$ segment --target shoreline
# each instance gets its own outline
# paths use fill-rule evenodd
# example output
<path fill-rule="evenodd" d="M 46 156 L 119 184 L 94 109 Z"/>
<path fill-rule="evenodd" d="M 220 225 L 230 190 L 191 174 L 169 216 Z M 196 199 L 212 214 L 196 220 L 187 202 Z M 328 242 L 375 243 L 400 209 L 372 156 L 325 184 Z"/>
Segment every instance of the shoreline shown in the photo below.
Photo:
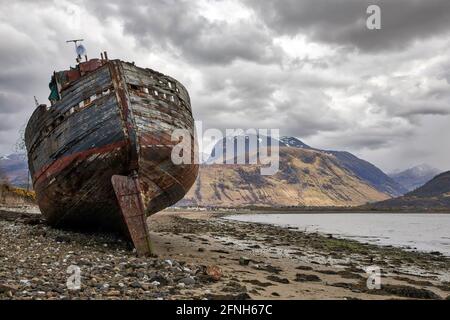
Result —
<path fill-rule="evenodd" d="M 264 213 L 246 213 L 226 214 L 220 215 L 220 218 L 232 221 L 236 221 L 244 223 L 268 225 L 285 229 L 312 234 L 316 233 L 324 237 L 332 236 L 339 239 L 348 240 L 353 240 L 365 244 L 371 244 L 380 247 L 392 247 L 409 252 L 425 253 L 435 255 L 441 255 L 450 258 L 450 252 L 442 251 L 441 247 L 429 250 L 420 249 L 405 244 L 393 243 L 383 243 L 380 240 L 384 237 L 380 236 L 371 236 L 349 235 L 345 235 L 329 231 L 319 230 L 310 231 L 306 228 L 313 226 L 297 226 L 289 224 L 277 224 L 272 222 L 252 221 L 241 220 L 238 218 L 234 219 L 233 217 L 245 216 L 282 215 L 288 214 L 291 215 L 318 215 L 319 213 L 271 213 L 266 212 Z M 391 213 L 395 215 L 410 215 L 412 216 L 420 214 L 420 213 Z M 441 215 L 436 213 L 421 213 L 422 216 L 431 215 Z M 360 215 L 362 214 L 353 212 L 351 213 L 345 213 L 346 216 L 351 215 Z M 335 215 L 338 213 L 321 213 L 319 214 L 328 215 Z M 375 213 L 378 215 L 392 215 L 387 213 Z M 364 240 L 366 239 L 377 239 L 374 241 Z"/>
<path fill-rule="evenodd" d="M 189 207 L 172 207 L 165 210 L 172 212 L 210 212 L 226 214 L 231 214 L 232 212 L 236 212 L 236 214 L 250 214 L 254 213 L 263 214 L 267 213 L 286 214 L 334 214 L 338 213 L 349 214 L 421 214 L 450 214 L 450 208 L 439 210 L 401 210 L 398 208 L 394 208 L 382 210 L 359 209 L 356 207 L 302 207 L 289 208 L 267 207 L 257 207 L 259 208 L 245 207 L 240 208 L 238 207 L 197 207 L 193 208 Z"/>
<path fill-rule="evenodd" d="M 138 258 L 125 242 L 111 235 L 87 234 L 51 229 L 34 216 L 20 215 L 6 219 L 0 215 L 0 245 L 3 249 L 0 258 L 0 299 L 6 299 L 359 299 L 447 299 L 450 295 L 450 258 L 421 253 L 409 252 L 395 248 L 384 248 L 351 240 L 332 238 L 316 234 L 309 234 L 273 226 L 228 221 L 220 218 L 223 214 L 214 212 L 172 211 L 167 210 L 148 218 L 150 234 L 157 257 L 149 258 Z M 71 265 L 79 265 L 81 270 L 81 290 L 71 291 L 66 288 L 67 268 Z M 382 273 L 382 286 L 380 290 L 369 290 L 366 285 L 368 275 L 363 268 L 378 265 Z"/>

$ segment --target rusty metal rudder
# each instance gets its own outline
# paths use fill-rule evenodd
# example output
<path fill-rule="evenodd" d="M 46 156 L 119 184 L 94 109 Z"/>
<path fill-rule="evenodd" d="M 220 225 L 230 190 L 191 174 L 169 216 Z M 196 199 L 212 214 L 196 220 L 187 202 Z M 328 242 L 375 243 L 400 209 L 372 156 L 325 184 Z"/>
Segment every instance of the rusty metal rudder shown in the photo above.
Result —
<path fill-rule="evenodd" d="M 145 211 L 140 189 L 139 182 L 137 175 L 128 176 L 114 175 L 111 179 L 114 190 L 125 222 L 132 240 L 139 256 L 151 255 L 152 251 L 151 242 L 147 225 Z"/>

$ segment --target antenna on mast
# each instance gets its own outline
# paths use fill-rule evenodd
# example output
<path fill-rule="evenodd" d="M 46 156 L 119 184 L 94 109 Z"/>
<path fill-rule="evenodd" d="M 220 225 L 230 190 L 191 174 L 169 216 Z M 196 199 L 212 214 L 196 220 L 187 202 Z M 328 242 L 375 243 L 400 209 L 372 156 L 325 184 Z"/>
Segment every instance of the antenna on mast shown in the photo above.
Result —
<path fill-rule="evenodd" d="M 82 44 L 78 44 L 78 42 L 81 42 L 85 40 L 83 39 L 74 39 L 72 40 L 65 41 L 67 42 L 65 43 L 69 43 L 73 42 L 75 46 L 75 51 L 77 55 L 76 61 L 79 63 L 81 62 L 82 56 L 84 56 L 86 61 L 88 60 L 87 56 L 87 52 L 85 48 Z"/>
<path fill-rule="evenodd" d="M 36 97 L 35 95 L 34 98 L 34 99 L 36 107 L 40 107 L 38 106 L 40 105 L 37 98 Z"/>

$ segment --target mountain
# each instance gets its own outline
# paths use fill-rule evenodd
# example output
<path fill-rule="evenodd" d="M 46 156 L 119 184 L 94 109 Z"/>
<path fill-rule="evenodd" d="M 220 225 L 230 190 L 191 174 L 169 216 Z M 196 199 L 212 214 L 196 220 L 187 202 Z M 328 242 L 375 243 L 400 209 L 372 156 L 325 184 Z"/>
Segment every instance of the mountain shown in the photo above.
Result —
<path fill-rule="evenodd" d="M 28 183 L 28 167 L 26 155 L 24 154 L 15 153 L 5 156 L 0 157 L 0 172 L 6 179 L 11 185 L 19 187 L 27 187 Z"/>
<path fill-rule="evenodd" d="M 441 172 L 437 169 L 425 164 L 421 164 L 423 165 L 416 166 L 412 168 L 399 172 L 390 174 L 390 177 L 400 184 L 404 186 L 408 191 L 412 191 L 422 186 L 429 181 Z"/>
<path fill-rule="evenodd" d="M 443 210 L 448 212 L 450 209 L 450 171 L 448 171 L 438 175 L 424 185 L 411 192 L 408 193 L 403 196 L 369 205 L 368 208 L 375 210 L 381 210 L 424 211 L 435 211 Z"/>
<path fill-rule="evenodd" d="M 349 152 L 343 151 L 336 151 L 316 149 L 308 146 L 298 139 L 294 137 L 282 137 L 280 140 L 284 142 L 288 140 L 288 146 L 294 147 L 307 148 L 334 155 L 341 165 L 342 166 L 350 171 L 355 175 L 375 188 L 379 191 L 394 197 L 402 195 L 408 191 L 407 189 L 387 175 L 381 170 L 369 162 L 359 158 Z"/>
<path fill-rule="evenodd" d="M 369 202 L 373 202 L 388 199 L 390 196 L 378 190 L 364 181 L 342 165 L 335 155 L 325 152 L 313 149 L 302 143 L 300 147 L 288 147 L 286 141 L 269 140 L 268 144 L 279 143 L 280 147 L 279 154 L 280 159 L 278 172 L 271 176 L 264 176 L 260 174 L 261 164 L 233 164 L 213 163 L 221 154 L 226 159 L 232 159 L 232 155 L 226 155 L 226 150 L 221 143 L 230 142 L 235 142 L 234 150 L 238 141 L 246 145 L 246 160 L 254 159 L 257 152 L 256 146 L 250 143 L 248 138 L 238 137 L 237 139 L 227 138 L 217 144 L 215 150 L 207 164 L 201 165 L 197 181 L 182 201 L 176 205 L 183 206 L 228 206 L 228 207 L 249 205 L 280 206 L 356 206 Z"/>
<path fill-rule="evenodd" d="M 235 162 L 239 156 L 244 157 L 245 155 L 246 163 L 251 163 L 252 161 L 256 161 L 258 154 L 258 149 L 261 147 L 269 147 L 277 145 L 280 146 L 287 146 L 279 140 L 271 138 L 264 137 L 264 141 L 262 137 L 254 135 L 241 135 L 239 136 L 228 136 L 217 142 L 212 151 L 210 156 L 204 164 L 220 164 L 224 163 Z M 238 152 L 238 146 L 244 146 L 246 152 Z"/>
<path fill-rule="evenodd" d="M 300 140 L 294 137 L 289 137 L 285 136 L 280 138 L 280 142 L 285 146 L 290 147 L 300 148 L 309 149 L 314 149 L 304 143 Z"/>
<path fill-rule="evenodd" d="M 400 184 L 394 180 L 386 174 L 380 169 L 374 165 L 367 161 L 359 158 L 352 154 L 348 152 L 342 151 L 327 151 L 336 156 L 336 157 L 344 167 L 351 171 L 356 175 L 380 191 L 388 194 L 393 197 L 405 194 L 408 190 Z"/>

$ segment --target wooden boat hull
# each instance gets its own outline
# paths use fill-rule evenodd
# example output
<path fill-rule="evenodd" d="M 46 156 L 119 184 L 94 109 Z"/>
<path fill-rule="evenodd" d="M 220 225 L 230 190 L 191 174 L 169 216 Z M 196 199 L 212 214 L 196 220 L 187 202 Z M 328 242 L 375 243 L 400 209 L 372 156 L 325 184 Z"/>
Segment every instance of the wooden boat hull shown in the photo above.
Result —
<path fill-rule="evenodd" d="M 30 169 L 39 207 L 49 223 L 54 226 L 74 228 L 84 230 L 101 230 L 116 231 L 129 234 L 111 179 L 116 175 L 137 177 L 145 214 L 151 215 L 181 200 L 193 184 L 197 176 L 199 166 L 192 160 L 190 164 L 175 165 L 171 159 L 172 149 L 178 142 L 171 141 L 171 134 L 176 129 L 186 129 L 194 138 L 194 122 L 186 89 L 176 80 L 149 69 L 143 69 L 119 60 L 112 60 L 105 63 L 99 68 L 82 77 L 64 91 L 62 98 L 49 109 L 42 105 L 34 112 L 27 126 L 25 136 Z"/>

